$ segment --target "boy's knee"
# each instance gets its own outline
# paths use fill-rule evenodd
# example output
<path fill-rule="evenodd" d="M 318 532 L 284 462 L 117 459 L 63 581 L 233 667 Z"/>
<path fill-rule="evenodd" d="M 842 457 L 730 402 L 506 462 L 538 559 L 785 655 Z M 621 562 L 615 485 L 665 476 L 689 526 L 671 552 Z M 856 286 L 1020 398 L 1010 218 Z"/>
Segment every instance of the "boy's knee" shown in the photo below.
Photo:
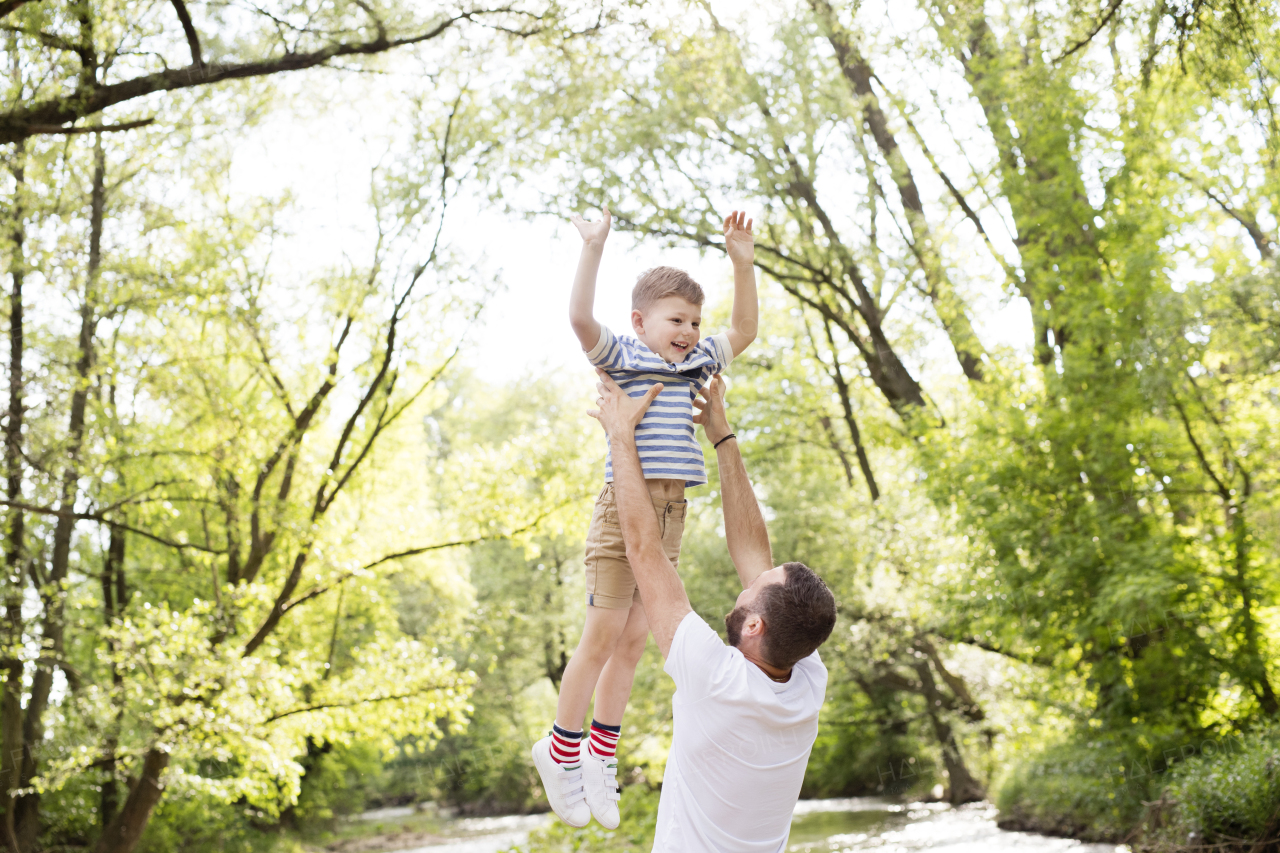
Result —
<path fill-rule="evenodd" d="M 618 644 L 623 632 L 622 626 L 615 626 L 605 621 L 594 623 L 588 623 L 581 637 L 578 648 L 577 653 L 606 659 L 611 655 Z"/>
<path fill-rule="evenodd" d="M 643 654 L 646 645 L 648 633 L 637 635 L 625 635 L 619 640 L 614 655 L 636 665 Z"/>

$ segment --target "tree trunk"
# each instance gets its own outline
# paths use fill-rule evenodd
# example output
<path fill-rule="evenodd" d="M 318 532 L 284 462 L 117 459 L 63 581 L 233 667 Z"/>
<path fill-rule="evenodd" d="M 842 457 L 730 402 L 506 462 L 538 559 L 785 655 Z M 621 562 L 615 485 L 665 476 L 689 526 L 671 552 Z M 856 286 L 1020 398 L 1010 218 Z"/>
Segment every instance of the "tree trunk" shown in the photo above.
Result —
<path fill-rule="evenodd" d="M 7 499 L 21 503 L 23 474 L 22 429 L 24 418 L 24 325 L 23 290 L 25 271 L 24 243 L 25 237 L 23 200 L 25 144 L 20 144 L 14 154 L 13 173 L 16 185 L 12 212 L 10 317 L 9 402 L 4 432 Z M 3 842 L 8 849 L 17 853 L 18 847 L 14 823 L 14 801 L 11 792 L 20 785 L 20 765 L 15 756 L 21 755 L 23 665 L 17 655 L 0 660 L 4 678 L 3 693 L 0 697 L 0 784 L 4 797 Z M 3 638 L 8 649 L 21 647 L 23 636 L 22 602 L 25 573 L 23 568 L 25 529 L 25 517 L 22 510 L 10 507 L 6 523 L 5 578 L 5 627 Z"/>
<path fill-rule="evenodd" d="M 94 849 L 94 853 L 131 853 L 142 836 L 154 806 L 158 803 L 163 793 L 162 776 L 170 760 L 169 753 L 158 747 L 152 747 L 145 757 L 140 776 L 132 785 L 129 794 L 121 811 L 110 823 Z"/>
<path fill-rule="evenodd" d="M 866 482 L 873 502 L 879 500 L 880 491 L 874 477 L 853 411 L 850 388 L 840 365 L 838 353 L 830 323 L 824 317 L 824 327 L 827 339 L 832 350 L 833 366 L 830 375 L 836 385 L 841 402 L 843 415 L 852 440 L 862 473 Z"/>
<path fill-rule="evenodd" d="M 941 747 L 944 764 L 949 780 L 949 800 L 952 805 L 981 801 L 986 797 L 984 787 L 968 770 L 965 764 L 952 728 L 942 715 L 942 698 L 927 661 L 922 661 L 914 665 L 922 686 L 922 691 L 935 735 Z"/>
<path fill-rule="evenodd" d="M 1253 610 L 1255 591 L 1248 577 L 1251 538 L 1245 518 L 1245 507 L 1229 500 L 1224 496 L 1225 509 L 1232 534 L 1235 557 L 1233 561 L 1234 576 L 1233 580 L 1240 598 L 1239 616 L 1244 635 L 1245 661 L 1238 667 L 1266 716 L 1274 718 L 1280 715 L 1280 701 L 1270 681 L 1259 634 L 1259 627 Z"/>
<path fill-rule="evenodd" d="M 42 655 L 37 661 L 31 684 L 30 696 L 22 724 L 22 751 L 21 786 L 27 788 L 39 772 L 37 751 L 44 740 L 43 716 L 48 707 L 55 668 L 61 666 L 63 656 L 65 592 L 62 587 L 68 573 L 71 541 L 76 521 L 72 515 L 76 503 L 94 347 L 96 323 L 96 287 L 101 259 L 101 241 L 105 200 L 105 158 L 101 135 L 97 133 L 91 199 L 89 258 L 80 315 L 79 350 L 69 416 L 68 441 L 58 507 L 65 515 L 59 515 L 55 526 L 47 588 L 41 591 L 45 613 L 42 622 Z M 15 804 L 15 832 L 22 849 L 29 849 L 36 844 L 40 830 L 39 811 L 40 795 L 33 791 L 19 797 Z"/>
<path fill-rule="evenodd" d="M 848 31 L 844 29 L 827 0 L 810 0 L 810 6 L 823 26 L 842 72 L 860 103 L 865 123 L 891 170 L 908 223 L 912 238 L 912 246 L 925 276 L 929 298 L 967 378 L 974 381 L 983 380 L 982 361 L 984 349 L 974 331 L 965 306 L 945 272 L 936 242 L 926 219 L 918 188 L 871 85 L 872 69 L 857 49 Z"/>
<path fill-rule="evenodd" d="M 1069 104 L 1056 99 L 1053 92 L 1044 91 L 1046 67 L 1038 51 L 1026 50 L 1014 41 L 1006 47 L 1000 44 L 982 10 L 969 22 L 967 48 L 954 53 L 983 112 L 999 156 L 1001 183 L 1012 214 L 1025 280 L 1020 289 L 1032 312 L 1037 362 L 1046 367 L 1055 360 L 1055 346 L 1064 352 L 1071 335 L 1071 305 L 1082 306 L 1082 314 L 1095 309 L 1096 287 L 1102 284 L 1094 216 L 1078 163 L 1069 156 L 1060 132 L 1076 118 Z M 1052 209 L 1056 217 L 1075 221 L 1075 228 L 1048 223 L 1043 212 Z M 959 18 L 946 12 L 947 27 L 959 27 Z M 1017 94 L 1035 91 L 1035 96 L 1019 102 Z M 1060 288 L 1067 280 L 1073 284 L 1070 293 Z"/>
<path fill-rule="evenodd" d="M 113 688 L 120 703 L 103 745 L 104 775 L 101 785 L 99 809 L 99 819 L 105 832 L 118 812 L 118 787 L 115 775 L 117 762 L 116 754 L 124 704 L 118 695 L 123 682 L 123 677 L 113 662 L 110 668 Z M 113 526 L 110 530 L 110 538 L 102 578 L 102 589 L 105 625 L 110 626 L 117 620 L 123 608 L 125 600 L 124 564 L 127 534 L 123 529 Z M 109 647 L 114 654 L 117 645 L 112 641 Z"/>

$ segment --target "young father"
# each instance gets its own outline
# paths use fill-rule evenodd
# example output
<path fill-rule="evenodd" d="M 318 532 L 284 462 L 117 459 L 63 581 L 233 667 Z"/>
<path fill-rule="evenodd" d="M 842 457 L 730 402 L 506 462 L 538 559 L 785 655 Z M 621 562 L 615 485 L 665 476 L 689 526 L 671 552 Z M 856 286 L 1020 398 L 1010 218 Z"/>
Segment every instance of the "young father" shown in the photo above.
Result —
<path fill-rule="evenodd" d="M 766 526 L 724 411 L 724 383 L 717 375 L 708 387 L 696 418 L 717 450 L 727 546 L 743 587 L 732 612 L 725 617 L 729 646 L 691 608 L 682 583 L 666 554 L 636 449 L 635 428 L 662 386 L 633 399 L 601 371 L 597 417 L 608 434 L 613 460 L 614 484 L 623 537 L 653 634 L 677 689 L 673 699 L 674 732 L 661 792 L 654 853 L 780 853 L 786 849 L 791 820 L 817 730 L 828 674 L 815 650 L 829 637 L 837 617 L 833 595 L 816 573 L 797 561 L 774 567 Z"/>

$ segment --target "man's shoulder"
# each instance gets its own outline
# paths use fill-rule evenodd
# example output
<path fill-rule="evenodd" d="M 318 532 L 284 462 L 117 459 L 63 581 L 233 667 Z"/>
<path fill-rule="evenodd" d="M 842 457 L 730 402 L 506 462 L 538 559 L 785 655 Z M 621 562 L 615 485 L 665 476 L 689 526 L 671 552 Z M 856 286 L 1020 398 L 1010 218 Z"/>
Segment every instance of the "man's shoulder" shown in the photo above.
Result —
<path fill-rule="evenodd" d="M 797 673 L 811 684 L 821 703 L 822 698 L 828 681 L 828 671 L 821 659 L 816 649 L 812 654 L 796 663 L 793 668 L 793 673 Z"/>
<path fill-rule="evenodd" d="M 704 693 L 710 685 L 714 674 L 731 658 L 730 649 L 705 620 L 691 609 L 683 618 L 673 637 L 664 668 L 676 682 L 677 688 Z"/>
<path fill-rule="evenodd" d="M 723 640 L 696 611 L 690 610 L 683 618 L 673 638 L 672 650 L 673 654 L 677 648 L 686 653 L 696 653 L 710 649 L 728 649 Z"/>

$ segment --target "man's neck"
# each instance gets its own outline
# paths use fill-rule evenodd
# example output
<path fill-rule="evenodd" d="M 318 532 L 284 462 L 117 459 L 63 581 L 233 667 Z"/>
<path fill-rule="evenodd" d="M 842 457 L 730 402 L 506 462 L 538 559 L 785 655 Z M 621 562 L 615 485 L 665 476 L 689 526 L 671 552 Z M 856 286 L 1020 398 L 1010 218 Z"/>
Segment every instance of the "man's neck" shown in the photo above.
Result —
<path fill-rule="evenodd" d="M 776 682 L 783 683 L 789 681 L 793 669 L 781 669 L 771 665 L 754 655 L 746 652 L 742 652 L 745 659 L 755 665 L 771 679 Z"/>

